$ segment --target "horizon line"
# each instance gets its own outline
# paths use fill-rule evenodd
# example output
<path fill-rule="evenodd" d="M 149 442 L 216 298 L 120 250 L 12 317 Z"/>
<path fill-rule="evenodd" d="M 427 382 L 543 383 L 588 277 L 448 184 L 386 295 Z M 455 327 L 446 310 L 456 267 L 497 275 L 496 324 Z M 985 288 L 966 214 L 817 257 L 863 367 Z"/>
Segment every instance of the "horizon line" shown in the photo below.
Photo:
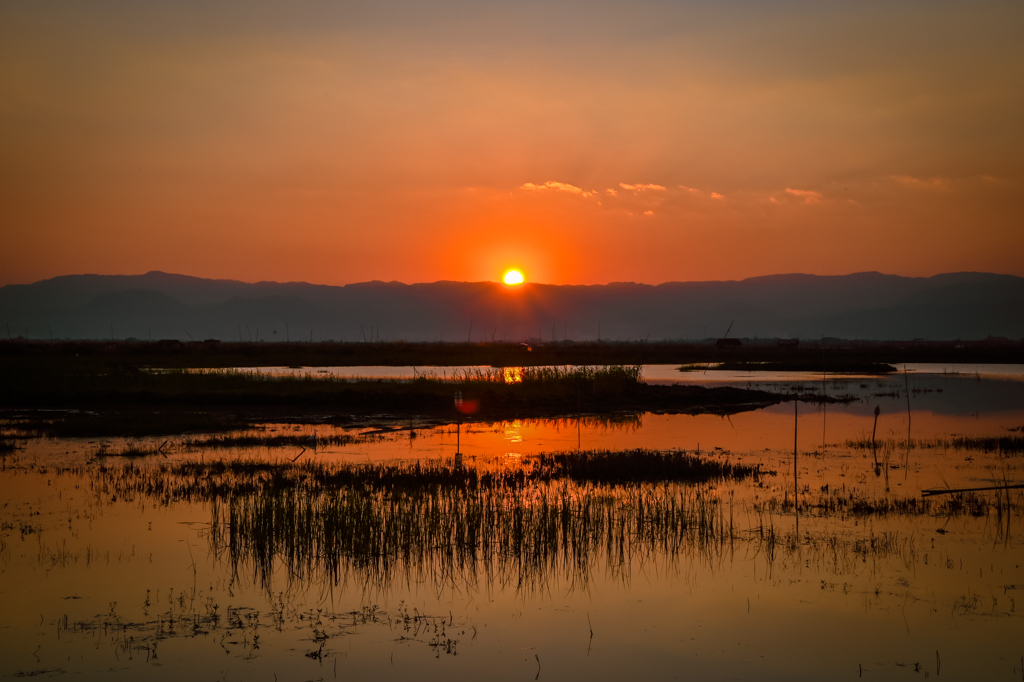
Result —
<path fill-rule="evenodd" d="M 643 282 L 621 280 L 590 284 L 558 284 L 528 280 L 519 285 L 509 286 L 498 280 L 458 280 L 442 279 L 426 282 L 404 282 L 400 280 L 386 280 L 376 279 L 340 284 L 328 284 L 303 280 L 266 280 L 248 281 L 240 279 L 202 276 L 161 270 L 150 270 L 144 273 L 122 274 L 74 273 L 54 276 L 26 283 L 18 282 L 3 284 L 0 288 L 30 286 L 59 279 L 78 277 L 144 277 L 148 275 L 162 275 L 215 282 L 228 282 L 249 285 L 274 284 L 279 285 L 303 285 L 338 288 L 371 284 L 414 286 L 426 286 L 438 284 L 486 284 L 502 286 L 509 288 L 521 288 L 531 285 L 550 287 L 596 287 L 622 285 L 647 286 L 654 287 L 675 284 L 737 283 L 760 279 L 787 277 L 826 278 L 838 278 L 862 275 L 874 275 L 907 279 L 932 279 L 938 277 L 956 275 L 986 275 L 1024 279 L 1016 274 L 971 270 L 943 272 L 923 276 L 903 275 L 872 270 L 827 275 L 799 272 L 783 272 L 765 275 L 758 275 L 737 279 L 697 280 L 669 280 L 655 284 Z"/>

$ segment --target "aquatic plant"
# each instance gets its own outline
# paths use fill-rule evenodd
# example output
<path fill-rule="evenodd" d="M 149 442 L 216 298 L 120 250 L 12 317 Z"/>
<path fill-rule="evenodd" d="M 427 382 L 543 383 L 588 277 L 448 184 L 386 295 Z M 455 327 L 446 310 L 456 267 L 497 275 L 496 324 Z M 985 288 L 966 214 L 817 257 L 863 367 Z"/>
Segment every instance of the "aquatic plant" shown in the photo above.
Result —
<path fill-rule="evenodd" d="M 993 436 L 956 436 L 943 438 L 923 439 L 883 439 L 873 441 L 867 438 L 848 440 L 844 443 L 847 448 L 856 449 L 887 448 L 893 451 L 912 449 L 933 449 L 977 451 L 991 453 L 1017 454 L 1024 451 L 1024 436 L 1016 435 L 995 435 Z"/>

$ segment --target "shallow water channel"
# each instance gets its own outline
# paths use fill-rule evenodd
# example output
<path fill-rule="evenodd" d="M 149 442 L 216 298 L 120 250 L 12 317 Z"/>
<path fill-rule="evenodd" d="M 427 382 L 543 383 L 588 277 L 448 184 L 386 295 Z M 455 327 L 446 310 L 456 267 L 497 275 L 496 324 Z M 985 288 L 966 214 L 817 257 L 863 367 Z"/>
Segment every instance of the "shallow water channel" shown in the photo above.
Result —
<path fill-rule="evenodd" d="M 846 396 L 849 403 L 788 403 L 728 416 L 651 414 L 460 424 L 382 418 L 375 429 L 273 422 L 231 437 L 305 436 L 311 447 L 215 446 L 204 436 L 147 439 L 17 439 L 19 449 L 0 460 L 0 676 L 71 676 L 80 679 L 398 679 L 848 679 L 1024 679 L 1024 546 L 1021 537 L 1024 477 L 1024 373 L 1009 367 L 912 367 L 884 377 L 753 373 L 732 377 L 688 373 L 688 381 L 729 383 L 778 391 Z M 541 452 L 639 449 L 688 451 L 719 462 L 755 467 L 759 475 L 694 483 L 541 481 L 481 488 L 358 489 L 306 480 L 292 487 L 274 485 L 272 469 L 214 470 L 210 463 L 240 461 L 300 466 L 378 464 L 503 472 L 529 468 Z M 922 490 L 997 487 L 1003 488 L 922 497 Z M 158 454 L 129 458 L 116 455 L 129 447 Z M 644 368 L 649 381 L 662 370 Z"/>

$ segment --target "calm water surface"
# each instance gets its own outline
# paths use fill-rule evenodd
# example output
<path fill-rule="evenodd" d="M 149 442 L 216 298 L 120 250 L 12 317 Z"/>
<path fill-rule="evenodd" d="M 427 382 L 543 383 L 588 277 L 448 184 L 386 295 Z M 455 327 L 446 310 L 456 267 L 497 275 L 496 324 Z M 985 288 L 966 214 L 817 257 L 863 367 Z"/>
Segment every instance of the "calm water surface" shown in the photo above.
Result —
<path fill-rule="evenodd" d="M 871 514 L 836 505 L 836 500 L 921 501 L 921 490 L 1024 483 L 1022 454 L 962 437 L 1009 438 L 1024 436 L 1024 381 L 1013 367 L 908 368 L 905 376 L 857 377 L 757 373 L 734 377 L 688 373 L 684 381 L 763 386 L 783 392 L 816 390 L 855 398 L 842 405 L 785 404 L 730 416 L 653 414 L 469 424 L 383 421 L 378 430 L 267 423 L 251 435 L 316 434 L 318 448 L 211 449 L 179 436 L 164 446 L 165 457 L 95 457 L 125 448 L 125 440 L 28 439 L 1 461 L 0 486 L 0 675 L 108 679 L 322 679 L 415 677 L 419 679 L 922 679 L 1023 679 L 1024 548 L 1020 541 L 1022 490 L 931 498 L 933 506 Z M 520 466 L 541 452 L 585 449 L 681 449 L 774 472 L 755 480 L 699 485 L 537 486 L 484 498 L 450 495 L 373 499 L 341 493 L 194 495 L 129 485 L 174 462 L 248 459 L 340 462 L 451 461 L 458 441 L 467 466 L 495 469 Z M 670 380 L 656 368 L 644 367 L 647 380 Z M 156 448 L 166 439 L 132 441 L 131 446 Z M 354 436 L 346 445 L 328 445 L 327 436 Z M 880 408 L 874 452 L 870 447 L 876 405 Z M 466 529 L 483 534 L 468 543 Z"/>

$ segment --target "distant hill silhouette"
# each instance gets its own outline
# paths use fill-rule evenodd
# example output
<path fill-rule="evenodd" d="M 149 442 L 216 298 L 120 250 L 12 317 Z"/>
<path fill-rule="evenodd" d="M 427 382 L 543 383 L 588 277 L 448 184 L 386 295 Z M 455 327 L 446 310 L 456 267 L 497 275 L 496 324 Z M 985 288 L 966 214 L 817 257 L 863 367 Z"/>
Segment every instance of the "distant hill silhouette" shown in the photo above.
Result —
<path fill-rule="evenodd" d="M 982 273 L 952 273 L 921 279 L 867 272 L 842 276 L 778 275 L 735 281 L 675 282 L 658 285 L 619 283 L 589 286 L 528 284 L 512 289 L 498 283 L 445 281 L 415 285 L 376 281 L 337 287 L 304 283 L 240 282 L 152 272 L 128 276 L 70 275 L 26 285 L 0 287 L 0 324 L 6 324 L 12 337 L 96 339 L 117 338 L 257 340 L 382 340 L 435 341 L 561 339 L 702 339 L 721 336 L 732 321 L 731 337 L 806 338 L 832 337 L 873 340 L 1024 338 L 1024 278 Z"/>

